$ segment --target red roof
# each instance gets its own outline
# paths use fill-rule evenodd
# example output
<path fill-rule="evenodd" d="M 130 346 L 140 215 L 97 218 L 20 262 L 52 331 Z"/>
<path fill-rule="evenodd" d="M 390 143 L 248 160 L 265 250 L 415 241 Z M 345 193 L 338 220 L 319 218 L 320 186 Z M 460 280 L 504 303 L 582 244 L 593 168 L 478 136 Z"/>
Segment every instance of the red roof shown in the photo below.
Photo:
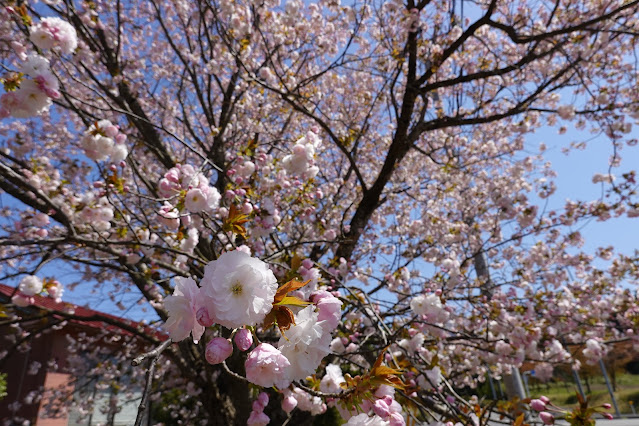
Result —
<path fill-rule="evenodd" d="M 34 298 L 35 302 L 32 306 L 59 313 L 69 314 L 74 317 L 68 319 L 73 323 L 96 329 L 104 329 L 120 334 L 133 335 L 134 333 L 126 328 L 137 329 L 143 326 L 143 332 L 158 340 L 163 341 L 169 337 L 162 331 L 139 322 L 134 321 L 66 302 L 57 302 L 52 298 L 35 295 Z M 19 291 L 14 287 L 8 286 L 0 283 L 0 293 L 10 298 Z M 88 318 L 83 321 L 82 317 Z M 64 317 L 62 314 L 57 317 Z"/>

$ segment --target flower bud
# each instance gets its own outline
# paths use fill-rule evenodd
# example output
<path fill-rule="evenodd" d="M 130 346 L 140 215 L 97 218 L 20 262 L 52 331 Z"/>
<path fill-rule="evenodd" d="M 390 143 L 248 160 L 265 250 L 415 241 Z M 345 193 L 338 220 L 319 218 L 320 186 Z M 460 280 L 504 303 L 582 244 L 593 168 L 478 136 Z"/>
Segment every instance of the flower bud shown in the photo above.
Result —
<path fill-rule="evenodd" d="M 205 353 L 206 360 L 211 364 L 217 364 L 221 363 L 225 360 L 231 355 L 233 351 L 233 347 L 231 342 L 227 339 L 220 337 L 216 337 L 210 341 L 207 345 Z"/>
<path fill-rule="evenodd" d="M 539 413 L 539 416 L 542 421 L 545 425 L 550 425 L 554 424 L 554 417 L 551 413 L 543 411 Z"/>
<path fill-rule="evenodd" d="M 289 413 L 297 406 L 298 402 L 296 398 L 291 395 L 288 396 L 284 398 L 283 399 L 281 405 L 283 411 L 287 413 Z"/>
<path fill-rule="evenodd" d="M 242 213 L 245 214 L 250 214 L 253 210 L 253 208 L 251 204 L 249 203 L 244 203 L 241 208 Z"/>
<path fill-rule="evenodd" d="M 267 415 L 262 412 L 258 412 L 252 411 L 247 422 L 247 426 L 263 426 L 267 425 L 270 421 L 270 419 Z"/>
<path fill-rule="evenodd" d="M 251 332 L 247 329 L 241 328 L 243 329 L 238 330 L 234 337 L 234 341 L 236 345 L 241 351 L 245 351 L 249 349 L 253 342 L 253 337 Z"/>
<path fill-rule="evenodd" d="M 602 403 L 602 408 L 607 409 L 611 409 L 612 407 L 610 403 L 604 403 L 603 405 Z"/>
<path fill-rule="evenodd" d="M 255 400 L 252 404 L 252 411 L 257 412 L 261 412 L 263 411 L 265 407 L 260 404 L 259 400 Z"/>
<path fill-rule="evenodd" d="M 269 399 L 268 394 L 264 392 L 261 392 L 258 396 L 257 400 L 262 408 L 263 409 L 268 405 Z"/>
<path fill-rule="evenodd" d="M 546 404 L 548 404 L 550 401 L 551 400 L 547 397 L 542 395 L 542 396 L 539 397 L 540 400 Z"/>
<path fill-rule="evenodd" d="M 207 309 L 208 308 L 202 307 L 197 310 L 196 315 L 196 319 L 198 323 L 199 324 L 205 327 L 209 327 L 209 326 L 213 325 L 214 321 L 210 316 Z"/>
<path fill-rule="evenodd" d="M 601 413 L 603 417 L 609 420 L 612 420 L 614 418 L 612 414 L 611 413 L 603 412 L 605 413 Z"/>
<path fill-rule="evenodd" d="M 539 412 L 544 411 L 546 408 L 546 404 L 540 399 L 533 399 L 530 403 L 530 405 L 531 409 L 532 409 Z"/>

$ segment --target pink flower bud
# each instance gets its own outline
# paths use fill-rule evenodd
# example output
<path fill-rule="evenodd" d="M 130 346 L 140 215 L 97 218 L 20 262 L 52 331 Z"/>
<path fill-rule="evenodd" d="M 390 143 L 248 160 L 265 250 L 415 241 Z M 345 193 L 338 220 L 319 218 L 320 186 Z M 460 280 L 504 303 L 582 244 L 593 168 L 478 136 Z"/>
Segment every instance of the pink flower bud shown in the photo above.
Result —
<path fill-rule="evenodd" d="M 234 337 L 234 341 L 236 345 L 241 351 L 245 351 L 249 349 L 253 343 L 253 339 L 252 334 L 248 329 L 241 329 L 237 331 Z"/>
<path fill-rule="evenodd" d="M 252 411 L 247 422 L 247 426 L 265 426 L 270 422 L 270 418 L 265 414 L 262 412 L 258 412 Z"/>
<path fill-rule="evenodd" d="M 202 307 L 197 310 L 196 315 L 196 319 L 198 323 L 199 324 L 205 327 L 209 327 L 209 326 L 213 325 L 214 321 L 210 316 L 207 309 L 208 308 Z"/>
<path fill-rule="evenodd" d="M 546 404 L 548 404 L 550 401 L 551 400 L 547 397 L 542 395 L 542 396 L 539 397 L 540 400 Z"/>
<path fill-rule="evenodd" d="M 267 406 L 269 401 L 268 393 L 262 392 L 258 395 L 258 399 L 257 400 L 263 408 Z"/>
<path fill-rule="evenodd" d="M 242 213 L 245 214 L 250 214 L 253 210 L 253 208 L 251 204 L 249 203 L 244 203 L 241 208 Z"/>
<path fill-rule="evenodd" d="M 605 412 L 601 414 L 603 415 L 603 417 L 609 420 L 612 420 L 614 418 L 612 414 L 610 413 Z"/>
<path fill-rule="evenodd" d="M 539 413 L 539 416 L 543 423 L 547 425 L 551 425 L 554 424 L 554 417 L 551 413 L 543 411 Z"/>
<path fill-rule="evenodd" d="M 252 411 L 254 412 L 258 412 L 258 413 L 263 411 L 265 407 L 261 405 L 259 401 L 258 400 L 254 400 L 252 404 Z"/>
<path fill-rule="evenodd" d="M 231 355 L 233 351 L 233 347 L 231 342 L 227 339 L 220 337 L 216 337 L 210 341 L 207 345 L 205 353 L 206 360 L 211 364 L 217 364 L 221 363 L 225 360 Z"/>
<path fill-rule="evenodd" d="M 604 403 L 603 405 L 602 403 L 602 408 L 607 409 L 611 409 L 612 407 L 610 403 Z"/>
<path fill-rule="evenodd" d="M 298 402 L 296 398 L 295 398 L 291 395 L 288 396 L 284 398 L 283 399 L 281 405 L 282 409 L 284 412 L 289 413 L 297 406 Z"/>
<path fill-rule="evenodd" d="M 530 405 L 531 409 L 532 409 L 539 412 L 544 411 L 546 408 L 546 404 L 540 399 L 533 399 L 530 403 Z"/>

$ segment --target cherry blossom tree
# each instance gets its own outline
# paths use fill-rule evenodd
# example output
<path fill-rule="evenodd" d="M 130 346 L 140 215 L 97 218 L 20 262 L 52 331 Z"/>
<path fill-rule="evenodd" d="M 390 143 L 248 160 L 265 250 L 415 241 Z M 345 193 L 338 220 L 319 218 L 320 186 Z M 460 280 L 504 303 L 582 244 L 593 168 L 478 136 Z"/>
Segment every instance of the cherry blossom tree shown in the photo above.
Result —
<path fill-rule="evenodd" d="M 114 377 L 129 371 L 144 388 L 138 421 L 146 414 L 149 400 L 160 401 L 173 418 L 191 424 L 295 424 L 330 410 L 352 425 L 418 422 L 486 423 L 493 405 L 464 396 L 489 377 L 498 378 L 525 363 L 534 365 L 538 376 L 550 377 L 556 364 L 578 367 L 577 354 L 595 362 L 606 354 L 606 343 L 628 340 L 638 343 L 637 256 L 617 252 L 605 242 L 594 254 L 584 251 L 580 226 L 587 221 L 639 216 L 634 172 L 613 177 L 624 150 L 636 144 L 631 125 L 639 118 L 639 89 L 636 56 L 639 8 L 638 0 L 505 0 L 277 1 L 184 0 L 98 1 L 48 0 L 40 2 L 1 0 L 0 47 L 4 91 L 0 97 L 0 183 L 3 203 L 0 242 L 3 282 L 16 283 L 12 303 L 3 308 L 16 332 L 10 342 L 23 345 L 43 331 L 29 329 L 24 309 L 38 293 L 63 300 L 63 285 L 109 288 L 110 294 L 133 293 L 147 306 L 152 327 L 131 327 L 129 321 L 109 321 L 149 345 L 145 348 L 123 340 L 113 362 L 95 368 L 92 375 Z M 547 203 L 555 190 L 554 171 L 529 136 L 542 127 L 556 127 L 561 135 L 570 126 L 606 136 L 611 146 L 610 170 L 593 178 L 605 195 L 550 208 Z M 76 269 L 82 279 L 68 284 L 51 272 L 60 263 Z M 77 317 L 71 312 L 48 311 L 53 326 Z M 100 344 L 86 336 L 84 347 Z M 79 360 L 68 368 L 84 368 Z"/>

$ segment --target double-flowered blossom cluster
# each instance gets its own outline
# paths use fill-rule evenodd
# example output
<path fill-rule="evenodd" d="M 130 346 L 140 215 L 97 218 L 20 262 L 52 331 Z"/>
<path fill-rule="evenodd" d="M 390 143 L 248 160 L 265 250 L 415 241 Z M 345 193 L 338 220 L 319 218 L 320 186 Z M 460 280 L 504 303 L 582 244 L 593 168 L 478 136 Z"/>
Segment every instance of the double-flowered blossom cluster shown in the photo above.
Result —
<path fill-rule="evenodd" d="M 11 116 L 17 118 L 26 118 L 39 115 L 49 109 L 52 100 L 60 97 L 58 78 L 51 72 L 49 59 L 37 53 L 26 54 L 26 48 L 15 41 L 13 46 L 22 62 L 19 67 L 19 72 L 12 74 L 3 80 L 5 92 L 0 98 L 0 118 Z M 33 44 L 42 51 L 50 50 L 65 54 L 70 54 L 76 49 L 78 41 L 75 29 L 67 22 L 59 18 L 53 17 L 42 19 L 39 23 L 30 27 L 30 39 Z"/>
<path fill-rule="evenodd" d="M 80 142 L 86 156 L 91 159 L 97 161 L 103 161 L 109 159 L 114 163 L 118 163 L 126 158 L 128 154 L 128 150 L 125 144 L 127 137 L 125 134 L 120 132 L 119 128 L 108 120 L 104 119 L 94 123 L 87 129 Z"/>
<path fill-rule="evenodd" d="M 159 191 L 161 196 L 168 199 L 160 210 L 159 215 L 167 225 L 175 225 L 177 228 L 181 210 L 177 207 L 183 207 L 189 213 L 211 212 L 218 207 L 221 198 L 218 190 L 214 187 L 210 185 L 210 180 L 204 174 L 187 164 L 188 165 L 179 165 L 170 169 L 159 182 Z"/>
<path fill-rule="evenodd" d="M 282 164 L 289 175 L 298 176 L 308 179 L 313 178 L 319 172 L 319 168 L 314 165 L 314 157 L 316 148 L 320 145 L 321 142 L 316 133 L 309 131 L 306 135 L 297 141 L 292 148 L 292 153 L 286 156 L 282 160 Z"/>
<path fill-rule="evenodd" d="M 48 17 L 43 19 L 38 23 L 30 28 L 30 40 L 40 49 L 45 49 L 56 50 L 64 54 L 71 54 L 78 46 L 77 34 L 74 27 L 67 22 L 57 17 Z"/>
<path fill-rule="evenodd" d="M 32 275 L 27 275 L 20 281 L 17 292 L 12 297 L 11 302 L 17 306 L 23 307 L 31 305 L 35 302 L 34 296 L 39 294 L 46 290 L 48 296 L 57 302 L 61 301 L 64 290 L 62 285 L 59 281 L 52 279 L 47 279 L 43 280 L 36 276 Z"/>
<path fill-rule="evenodd" d="M 222 253 L 218 259 L 207 264 L 199 287 L 192 278 L 177 278 L 173 295 L 166 297 L 164 305 L 169 314 L 165 327 L 173 341 L 182 341 L 191 334 L 195 343 L 202 338 L 205 328 L 217 324 L 235 331 L 234 343 L 240 351 L 247 351 L 253 344 L 252 333 L 248 330 L 260 326 L 274 306 L 278 283 L 273 272 L 266 263 L 240 250 Z M 331 334 L 336 328 L 340 318 L 342 302 L 331 293 L 324 291 L 317 291 L 311 295 L 309 303 L 296 298 L 297 304 L 308 305 L 294 315 L 295 321 L 282 335 L 276 347 L 266 342 L 261 342 L 249 353 L 245 364 L 246 378 L 254 384 L 265 387 L 285 388 L 293 381 L 302 380 L 315 373 L 323 358 L 330 353 Z M 214 337 L 207 343 L 206 358 L 212 364 L 222 363 L 233 351 L 233 343 L 224 337 Z"/>
<path fill-rule="evenodd" d="M 35 53 L 31 53 L 20 66 L 20 74 L 16 74 L 5 80 L 4 86 L 6 91 L 0 98 L 0 118 L 11 116 L 17 118 L 26 118 L 38 115 L 48 109 L 51 104 L 51 99 L 56 99 L 60 96 L 58 80 L 51 71 L 48 59 Z"/>
<path fill-rule="evenodd" d="M 343 418 L 349 420 L 345 425 L 360 426 L 406 426 L 406 421 L 402 413 L 403 411 L 402 407 L 395 399 L 395 389 L 387 385 L 381 385 L 375 391 L 371 397 L 365 400 L 357 407 L 346 407 L 338 403 L 335 405 Z"/>

